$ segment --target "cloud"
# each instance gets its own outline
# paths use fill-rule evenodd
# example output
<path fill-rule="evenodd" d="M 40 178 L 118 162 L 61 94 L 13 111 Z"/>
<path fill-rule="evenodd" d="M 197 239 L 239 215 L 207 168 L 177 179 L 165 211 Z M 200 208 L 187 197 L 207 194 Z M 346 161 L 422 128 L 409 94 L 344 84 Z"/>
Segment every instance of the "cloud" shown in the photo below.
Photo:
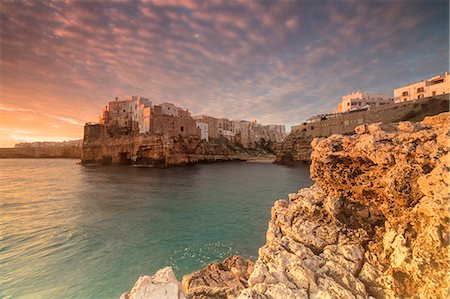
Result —
<path fill-rule="evenodd" d="M 48 117 L 54 118 L 63 122 L 66 122 L 70 124 L 77 125 L 81 126 L 85 124 L 85 123 L 75 119 L 68 117 L 57 115 L 53 115 L 45 113 L 42 114 Z"/>
<path fill-rule="evenodd" d="M 53 132 L 66 136 L 65 130 L 81 136 L 83 123 L 97 120 L 102 107 L 115 96 L 123 97 L 133 94 L 149 97 L 156 103 L 169 100 L 197 114 L 203 113 L 223 117 L 249 119 L 257 119 L 265 123 L 296 124 L 315 114 L 328 112 L 334 108 L 340 96 L 354 89 L 376 90 L 388 93 L 405 83 L 425 78 L 448 70 L 448 1 L 423 2 L 307 1 L 131 1 L 78 1 L 32 2 L 12 1 L 2 3 L 0 30 L 1 54 L 0 111 L 16 115 L 32 111 L 36 120 L 27 124 Z M 15 128 L 14 118 L 8 118 L 8 127 Z"/>

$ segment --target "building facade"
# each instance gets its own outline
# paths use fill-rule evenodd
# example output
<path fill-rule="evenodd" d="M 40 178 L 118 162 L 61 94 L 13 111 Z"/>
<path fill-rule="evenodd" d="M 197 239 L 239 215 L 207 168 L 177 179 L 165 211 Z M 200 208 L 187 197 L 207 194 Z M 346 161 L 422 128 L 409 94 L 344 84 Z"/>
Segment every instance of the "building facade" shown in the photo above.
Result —
<path fill-rule="evenodd" d="M 185 137 L 195 135 L 206 141 L 219 138 L 226 138 L 231 142 L 240 144 L 246 148 L 252 148 L 257 146 L 260 141 L 271 142 L 278 142 L 282 141 L 286 134 L 284 125 L 260 125 L 256 121 L 232 120 L 225 118 L 216 118 L 209 116 L 203 115 L 192 117 L 189 111 L 176 106 L 174 104 L 165 102 L 159 105 L 152 105 L 151 100 L 141 97 L 131 96 L 124 100 L 120 100 L 117 98 L 109 103 L 104 109 L 100 117 L 100 124 L 106 126 L 108 134 L 113 135 L 140 134 L 153 133 L 171 137 L 178 136 Z"/>
<path fill-rule="evenodd" d="M 361 91 L 355 91 L 349 94 L 342 97 L 342 101 L 338 104 L 338 108 L 333 112 L 338 113 L 342 113 L 361 109 L 365 108 L 372 107 L 393 103 L 393 99 L 388 96 L 378 93 L 369 93 Z"/>
<path fill-rule="evenodd" d="M 100 117 L 100 123 L 109 126 L 114 126 L 118 128 L 124 128 L 137 130 L 141 133 L 145 133 L 150 131 L 150 118 L 152 103 L 149 99 L 135 96 L 130 96 L 125 100 L 120 100 L 116 97 L 114 101 L 109 102 L 108 106 L 105 107 Z"/>
<path fill-rule="evenodd" d="M 396 103 L 401 102 L 409 101 L 418 99 L 450 93 L 450 76 L 448 72 L 446 72 L 442 75 L 439 75 L 425 80 L 394 89 L 394 99 Z"/>
<path fill-rule="evenodd" d="M 240 144 L 245 148 L 250 148 L 255 147 L 256 143 L 262 140 L 269 142 L 281 142 L 286 135 L 285 126 L 283 125 L 263 125 L 259 124 L 255 121 L 237 120 L 230 120 L 226 118 L 216 118 L 204 115 L 194 116 L 193 118 L 200 122 L 204 123 L 208 125 L 208 135 L 209 139 L 220 138 L 225 138 L 234 143 Z"/>
<path fill-rule="evenodd" d="M 209 141 L 208 124 L 197 120 L 196 123 L 197 128 L 200 129 L 201 133 L 201 139 L 204 140 Z"/>
<path fill-rule="evenodd" d="M 100 123 L 106 126 L 111 135 L 118 135 L 129 134 L 134 132 L 139 134 L 152 133 L 161 134 L 167 136 L 179 136 L 200 135 L 200 131 L 196 126 L 196 122 L 191 116 L 188 110 L 185 110 L 170 103 L 163 103 L 160 105 L 153 106 L 151 100 L 141 97 L 131 96 L 124 100 L 120 100 L 117 98 L 106 106 L 100 117 Z"/>

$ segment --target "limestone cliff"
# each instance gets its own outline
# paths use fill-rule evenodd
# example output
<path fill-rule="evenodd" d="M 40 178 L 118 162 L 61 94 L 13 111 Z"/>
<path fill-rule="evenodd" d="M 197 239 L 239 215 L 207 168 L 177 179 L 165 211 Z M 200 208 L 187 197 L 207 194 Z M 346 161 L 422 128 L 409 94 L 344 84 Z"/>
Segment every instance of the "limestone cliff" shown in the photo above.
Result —
<path fill-rule="evenodd" d="M 403 121 L 416 121 L 421 120 L 426 116 L 435 115 L 440 113 L 449 111 L 449 95 L 446 94 L 423 99 L 381 106 L 373 107 L 368 110 L 353 111 L 342 114 L 338 114 L 323 116 L 320 121 L 309 123 L 305 123 L 293 127 L 291 133 L 280 143 L 276 146 L 276 163 L 281 164 L 294 165 L 300 163 L 311 161 L 312 148 L 311 143 L 314 138 L 321 137 L 328 137 L 334 134 L 353 134 L 356 127 L 361 124 L 369 124 L 378 122 L 389 123 Z"/>
<path fill-rule="evenodd" d="M 237 296 L 244 288 L 248 287 L 248 279 L 253 270 L 254 263 L 251 261 L 238 256 L 233 256 L 224 260 L 223 262 L 213 263 L 201 270 L 184 276 L 182 283 L 183 290 L 188 298 L 224 298 Z"/>
<path fill-rule="evenodd" d="M 263 150 L 255 149 L 244 149 L 235 145 L 224 139 L 215 139 L 207 142 L 194 135 L 190 136 L 168 137 L 161 134 L 133 134 L 110 136 L 104 126 L 100 125 L 88 125 L 85 126 L 82 156 L 82 164 L 96 163 L 107 164 L 115 163 L 120 164 L 132 164 L 144 166 L 168 166 L 183 165 L 201 162 L 221 161 L 232 160 L 243 160 L 260 155 L 269 154 Z"/>
<path fill-rule="evenodd" d="M 213 287 L 222 293 L 199 293 L 194 290 L 210 290 L 211 285 L 206 278 L 215 276 L 214 269 L 224 271 L 210 266 L 203 270 L 184 277 L 183 289 L 188 298 L 220 298 L 224 295 L 233 298 L 448 298 L 449 282 L 449 265 L 450 173 L 449 133 L 450 113 L 427 118 L 421 123 L 404 122 L 388 125 L 375 124 L 356 127 L 356 135 L 348 136 L 337 135 L 313 141 L 311 176 L 316 183 L 312 186 L 289 195 L 289 201 L 277 200 L 273 208 L 266 237 L 266 243 L 259 251 L 259 255 L 248 278 L 242 275 L 244 289 L 237 295 L 234 286 L 217 280 Z"/>

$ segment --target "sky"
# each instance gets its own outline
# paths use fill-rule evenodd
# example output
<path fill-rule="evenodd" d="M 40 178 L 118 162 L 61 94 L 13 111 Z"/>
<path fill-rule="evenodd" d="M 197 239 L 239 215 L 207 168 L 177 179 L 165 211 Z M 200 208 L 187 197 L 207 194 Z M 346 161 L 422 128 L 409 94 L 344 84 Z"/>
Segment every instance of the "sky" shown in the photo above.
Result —
<path fill-rule="evenodd" d="M 10 146 L 19 141 L 58 141 L 83 138 L 83 123 L 97 121 L 102 108 L 115 97 L 124 98 L 129 95 L 138 95 L 152 99 L 155 105 L 167 100 L 194 113 L 234 119 L 257 120 L 264 124 L 284 124 L 288 126 L 300 123 L 313 115 L 329 112 L 335 108 L 343 95 L 355 90 L 392 94 L 394 88 L 449 71 L 449 1 L 443 1 L 221 1 L 165 0 L 145 1 L 16 1 L 0 0 L 0 147 Z"/>

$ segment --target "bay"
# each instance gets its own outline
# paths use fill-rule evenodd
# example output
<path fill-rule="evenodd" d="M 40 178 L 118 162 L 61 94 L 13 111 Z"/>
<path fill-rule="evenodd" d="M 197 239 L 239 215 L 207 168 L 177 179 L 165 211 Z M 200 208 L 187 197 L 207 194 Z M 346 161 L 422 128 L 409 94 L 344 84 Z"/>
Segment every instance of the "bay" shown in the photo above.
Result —
<path fill-rule="evenodd" d="M 235 253 L 256 260 L 258 247 L 263 245 L 273 202 L 279 198 L 287 198 L 287 194 L 311 185 L 308 165 L 295 168 L 264 163 L 231 162 L 159 169 L 117 166 L 103 167 L 86 167 L 76 164 L 77 160 L 65 159 L 0 159 L 0 298 L 118 298 L 120 294 L 130 289 L 140 275 L 150 274 L 167 265 L 172 266 L 179 280 L 185 274 L 198 270 L 213 261 L 220 261 Z"/>

